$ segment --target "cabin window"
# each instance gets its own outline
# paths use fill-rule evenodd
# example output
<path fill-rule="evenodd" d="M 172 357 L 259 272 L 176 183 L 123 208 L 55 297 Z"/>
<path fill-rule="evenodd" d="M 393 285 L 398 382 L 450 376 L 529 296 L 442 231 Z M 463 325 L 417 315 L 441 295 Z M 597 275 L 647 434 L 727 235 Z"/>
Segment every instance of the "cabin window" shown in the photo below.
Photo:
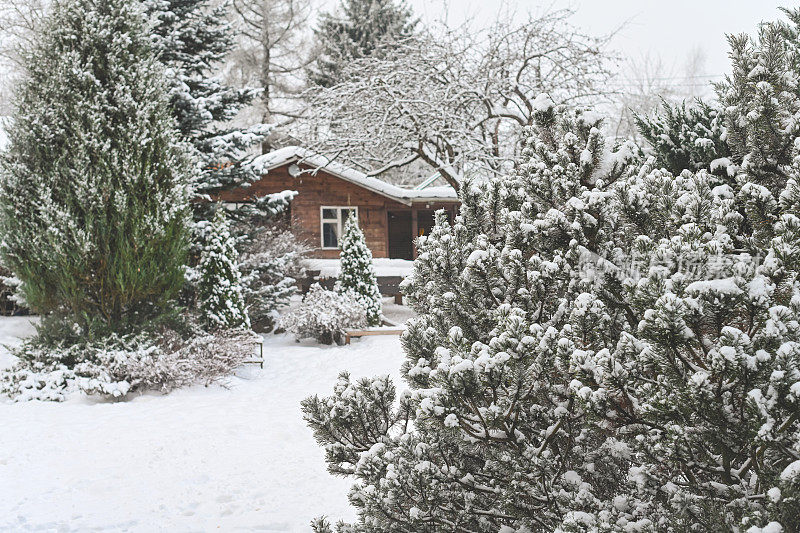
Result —
<path fill-rule="evenodd" d="M 343 233 L 345 223 L 349 216 L 357 216 L 358 212 L 356 207 L 335 207 L 323 206 L 321 209 L 321 244 L 323 249 L 338 249 L 339 245 L 339 240 Z"/>

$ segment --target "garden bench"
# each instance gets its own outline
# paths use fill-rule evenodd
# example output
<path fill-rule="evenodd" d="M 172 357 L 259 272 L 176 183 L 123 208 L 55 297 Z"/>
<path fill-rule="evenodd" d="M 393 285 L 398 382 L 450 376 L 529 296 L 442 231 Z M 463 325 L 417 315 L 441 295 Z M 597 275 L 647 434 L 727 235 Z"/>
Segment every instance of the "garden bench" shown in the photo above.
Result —
<path fill-rule="evenodd" d="M 345 333 L 345 344 L 350 344 L 352 338 L 359 338 L 364 336 L 383 335 L 400 335 L 406 330 L 403 328 L 380 327 L 376 328 L 368 328 L 361 330 L 347 330 Z"/>
<path fill-rule="evenodd" d="M 259 364 L 262 369 L 264 368 L 263 344 L 263 341 L 259 341 L 255 343 L 259 346 L 259 354 L 258 358 L 254 357 L 243 360 L 243 364 Z"/>

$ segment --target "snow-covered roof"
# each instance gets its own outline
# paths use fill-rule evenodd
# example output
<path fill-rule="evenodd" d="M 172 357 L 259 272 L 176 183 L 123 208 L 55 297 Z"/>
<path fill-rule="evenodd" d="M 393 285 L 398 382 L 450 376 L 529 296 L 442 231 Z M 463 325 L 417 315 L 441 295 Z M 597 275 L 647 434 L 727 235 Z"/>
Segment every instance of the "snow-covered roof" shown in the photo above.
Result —
<path fill-rule="evenodd" d="M 289 146 L 257 157 L 253 163 L 260 173 L 266 173 L 270 170 L 295 161 L 301 162 L 316 169 L 321 169 L 339 178 L 409 206 L 414 202 L 457 200 L 457 193 L 451 186 L 430 187 L 423 189 L 410 189 L 402 188 L 366 174 L 338 162 L 330 160 L 324 156 L 298 146 Z"/>

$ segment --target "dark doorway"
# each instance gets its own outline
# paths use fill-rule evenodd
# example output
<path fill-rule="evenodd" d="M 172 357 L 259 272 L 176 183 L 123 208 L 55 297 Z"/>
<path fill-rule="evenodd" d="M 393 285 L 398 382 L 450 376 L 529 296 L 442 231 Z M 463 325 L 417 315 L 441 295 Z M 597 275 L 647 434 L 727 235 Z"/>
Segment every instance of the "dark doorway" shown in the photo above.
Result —
<path fill-rule="evenodd" d="M 405 259 L 409 260 L 413 260 L 413 243 L 411 217 L 411 211 L 388 211 L 388 252 L 389 258 Z"/>
<path fill-rule="evenodd" d="M 418 210 L 417 213 L 418 220 L 417 225 L 417 236 L 426 236 L 430 234 L 432 229 L 434 226 L 434 210 Z"/>

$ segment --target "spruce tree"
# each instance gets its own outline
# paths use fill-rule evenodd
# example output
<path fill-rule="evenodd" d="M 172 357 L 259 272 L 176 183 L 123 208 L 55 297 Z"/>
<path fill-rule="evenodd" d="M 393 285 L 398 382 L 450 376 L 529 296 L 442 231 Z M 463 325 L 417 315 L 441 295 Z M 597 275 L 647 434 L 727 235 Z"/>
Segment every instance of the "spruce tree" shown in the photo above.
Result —
<path fill-rule="evenodd" d="M 170 105 L 182 138 L 191 145 L 197 165 L 193 183 L 194 194 L 202 198 L 221 189 L 254 181 L 260 177 L 260 172 L 251 163 L 250 153 L 269 135 L 270 127 L 261 123 L 245 129 L 228 126 L 229 122 L 260 93 L 254 88 L 236 88 L 226 85 L 218 72 L 234 45 L 232 26 L 228 20 L 227 5 L 223 3 L 214 5 L 208 0 L 144 0 L 145 10 L 153 22 L 153 45 L 165 67 L 170 86 Z M 195 217 L 201 219 L 210 215 L 210 203 L 194 202 Z"/>
<path fill-rule="evenodd" d="M 67 0 L 54 3 L 48 19 L 27 57 L 25 78 L 19 89 L 9 133 L 10 145 L 0 161 L 0 224 L 2 261 L 20 281 L 25 301 L 38 313 L 63 315 L 65 323 L 74 324 L 85 338 L 93 332 L 117 331 L 146 322 L 164 308 L 182 284 L 187 245 L 187 179 L 190 172 L 185 148 L 177 143 L 162 68 L 153 52 L 140 5 L 124 0 Z"/>
<path fill-rule="evenodd" d="M 353 291 L 366 311 L 368 326 L 379 326 L 382 322 L 382 303 L 371 251 L 367 246 L 364 235 L 358 224 L 357 217 L 351 215 L 346 221 L 341 243 L 340 264 L 340 270 L 336 285 L 337 291 L 342 292 Z"/>
<path fill-rule="evenodd" d="M 197 270 L 199 275 L 198 292 L 199 307 L 206 325 L 211 329 L 250 328 L 250 321 L 244 300 L 241 276 L 237 263 L 238 255 L 235 248 L 235 242 L 230 232 L 230 226 L 223 208 L 218 207 L 212 222 L 202 221 L 195 226 L 200 235 L 199 240 L 203 245 Z"/>
<path fill-rule="evenodd" d="M 417 23 L 404 0 L 343 0 L 341 7 L 342 15 L 327 13 L 322 15 L 318 26 L 314 31 L 318 49 L 318 57 L 309 69 L 308 75 L 311 82 L 322 87 L 330 87 L 341 81 L 343 66 L 352 61 L 365 57 L 384 54 L 386 50 L 391 48 L 393 43 L 412 35 Z"/>

